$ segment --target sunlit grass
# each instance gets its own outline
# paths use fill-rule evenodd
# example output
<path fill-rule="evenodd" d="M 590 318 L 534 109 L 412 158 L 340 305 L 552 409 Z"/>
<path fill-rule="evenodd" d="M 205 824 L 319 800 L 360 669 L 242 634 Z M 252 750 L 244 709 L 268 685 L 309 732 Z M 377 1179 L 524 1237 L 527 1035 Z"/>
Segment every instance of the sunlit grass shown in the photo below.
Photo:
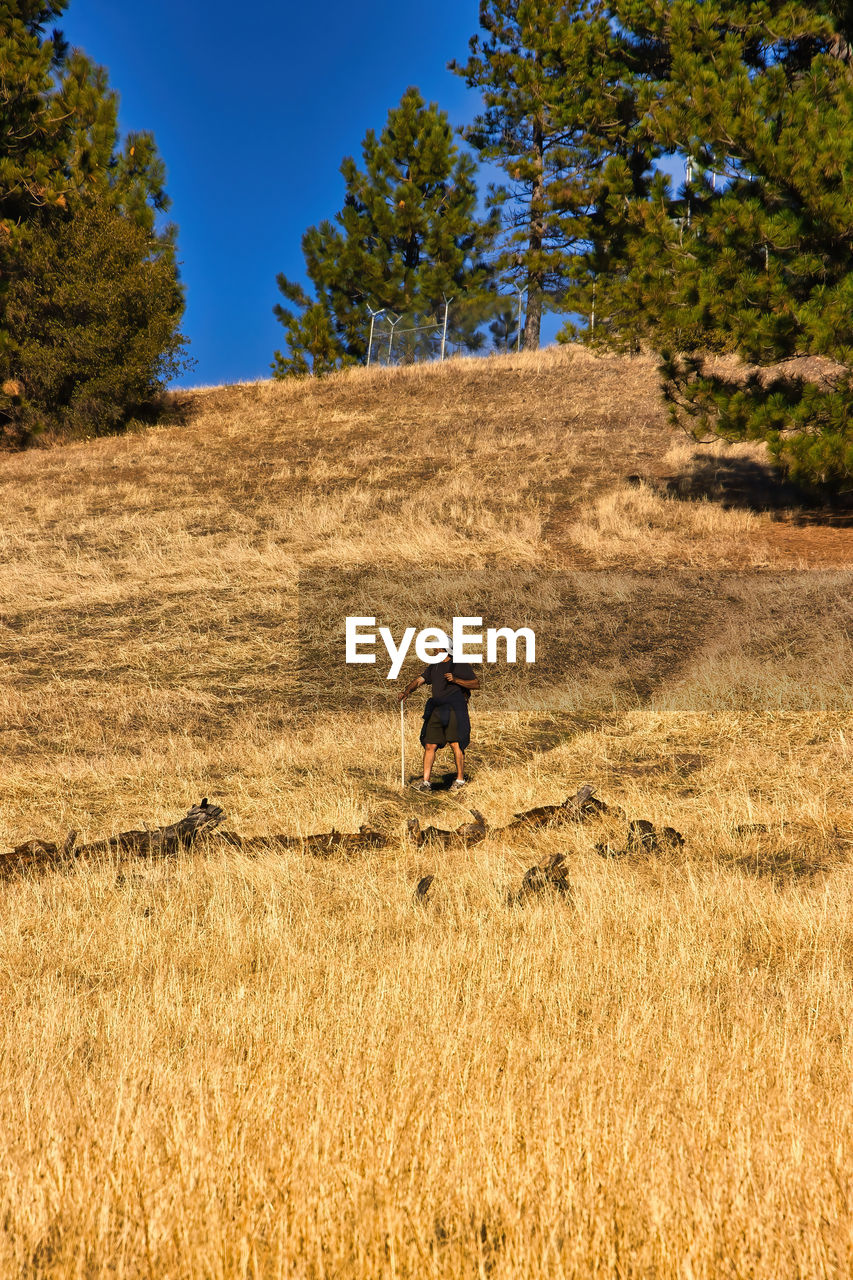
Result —
<path fill-rule="evenodd" d="M 379 827 L 388 847 L 343 860 L 206 848 L 164 864 L 92 865 L 4 882 L 0 1047 L 0 1273 L 32 1276 L 525 1277 L 846 1277 L 853 1268 L 851 1200 L 851 725 L 844 576 L 797 597 L 768 572 L 807 562 L 806 548 L 781 551 L 769 516 L 676 498 L 658 479 L 689 472 L 695 455 L 664 428 L 650 360 L 621 361 L 574 350 L 356 374 L 312 384 L 260 384 L 188 394 L 185 425 L 2 459 L 0 521 L 0 848 L 77 829 L 81 840 L 175 819 L 204 794 L 216 799 L 243 836 Z M 470 788 L 459 797 L 404 794 L 399 787 L 399 713 L 392 688 L 367 711 L 330 698 L 312 712 L 294 701 L 298 575 L 365 566 L 411 571 L 608 570 L 608 583 L 586 580 L 592 624 L 607 590 L 639 602 L 620 667 L 559 672 L 545 690 L 519 682 L 509 711 L 493 688 L 474 700 Z M 668 591 L 683 570 L 716 571 L 758 569 L 671 666 L 651 666 L 634 570 L 655 568 Z M 562 800 L 589 781 L 614 811 L 580 826 L 500 833 L 517 811 Z M 526 868 L 557 849 L 566 852 L 572 895 L 507 906 Z M 412 845 L 406 817 L 456 828 L 472 807 L 484 813 L 492 833 L 471 850 Z M 595 846 L 623 849 L 629 818 L 676 826 L 686 846 L 664 856 L 603 859 Z M 418 772 L 418 710 L 407 706 L 409 771 Z M 424 874 L 436 876 L 428 904 L 414 905 L 413 888 Z"/>

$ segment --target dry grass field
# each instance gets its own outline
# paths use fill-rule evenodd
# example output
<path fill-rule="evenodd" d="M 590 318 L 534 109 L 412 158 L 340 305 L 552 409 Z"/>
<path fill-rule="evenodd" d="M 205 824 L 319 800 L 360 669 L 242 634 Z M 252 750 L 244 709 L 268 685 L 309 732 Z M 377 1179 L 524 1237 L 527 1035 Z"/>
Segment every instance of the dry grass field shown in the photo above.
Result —
<path fill-rule="evenodd" d="M 380 827 L 389 846 L 346 859 L 203 848 L 161 863 L 74 863 L 65 870 L 6 877 L 0 933 L 0 1276 L 164 1278 L 586 1277 L 783 1280 L 853 1273 L 853 850 L 850 610 L 853 531 L 775 499 L 760 448 L 694 444 L 665 427 L 651 361 L 600 357 L 572 348 L 528 356 L 181 393 L 173 426 L 0 458 L 0 851 L 37 836 L 60 841 L 72 826 L 86 840 L 173 819 L 208 794 L 242 835 Z M 497 681 L 474 698 L 469 792 L 425 798 L 400 790 L 397 700 L 375 687 L 365 708 L 336 697 L 339 667 L 320 690 L 297 640 L 312 628 L 298 583 L 370 571 L 371 580 L 493 574 L 495 588 L 578 576 L 587 603 L 573 620 L 587 664 L 548 668 L 544 684 L 516 687 L 508 710 Z M 495 834 L 473 848 L 416 847 L 405 838 L 407 817 L 455 828 L 474 806 L 497 828 L 522 808 L 561 800 L 585 781 L 628 814 L 681 830 L 683 849 L 608 859 L 595 846 L 625 844 L 624 821 L 611 815 L 569 826 Z M 526 868 L 556 850 L 566 853 L 572 893 L 507 905 Z M 431 900 L 416 906 L 412 890 L 422 875 L 435 874 Z M 407 745 L 417 768 L 417 713 L 410 707 Z"/>

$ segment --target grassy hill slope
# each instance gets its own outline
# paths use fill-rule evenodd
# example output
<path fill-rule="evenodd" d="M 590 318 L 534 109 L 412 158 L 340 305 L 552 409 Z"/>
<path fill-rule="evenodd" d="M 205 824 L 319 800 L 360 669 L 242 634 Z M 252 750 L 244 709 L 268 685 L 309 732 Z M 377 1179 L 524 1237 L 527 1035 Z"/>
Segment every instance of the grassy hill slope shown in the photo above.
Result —
<path fill-rule="evenodd" d="M 174 426 L 5 458 L 0 463 L 0 850 L 36 834 L 60 841 L 71 826 L 85 839 L 176 817 L 204 793 L 218 800 L 243 835 L 381 826 L 390 848 L 345 862 L 286 854 L 198 856 L 148 867 L 83 867 L 5 885 L 0 1095 L 2 1269 L 10 1274 L 389 1276 L 843 1276 L 853 1267 L 851 1051 L 849 584 L 852 532 L 796 508 L 796 495 L 774 490 L 759 446 L 696 445 L 666 427 L 651 362 L 570 350 L 337 376 L 315 384 L 264 384 L 182 393 Z M 349 702 L 308 603 L 343 581 L 355 591 L 433 581 L 443 610 L 486 582 L 561 632 L 571 666 L 546 649 L 540 684 L 497 678 L 475 700 L 469 793 L 423 799 L 400 791 L 397 702 L 378 674 L 360 706 Z M 469 851 L 413 847 L 404 834 L 408 816 L 455 827 L 474 805 L 495 828 L 520 809 L 561 799 L 585 780 L 629 815 L 678 827 L 687 844 L 663 856 L 602 859 L 595 845 L 624 846 L 623 819 L 492 837 Z M 509 908 L 505 897 L 531 863 L 560 849 L 568 856 L 572 896 Z M 431 903 L 415 908 L 411 888 L 427 871 L 437 876 Z M 417 767 L 417 713 L 409 710 L 408 753 Z"/>
<path fill-rule="evenodd" d="M 0 719 L 7 770 L 0 845 L 43 821 L 102 829 L 121 814 L 135 821 L 171 813 L 199 788 L 217 791 L 250 823 L 284 823 L 306 777 L 323 779 L 319 821 L 354 819 L 363 807 L 313 734 L 295 721 L 282 694 L 294 665 L 298 573 L 380 564 L 396 571 L 491 569 L 498 580 L 508 565 L 535 570 L 784 568 L 849 563 L 851 530 L 794 526 L 743 506 L 743 491 L 721 502 L 678 498 L 729 476 L 733 487 L 761 484 L 759 448 L 694 447 L 665 428 L 651 362 L 600 359 L 572 350 L 396 371 L 367 371 L 310 385 L 274 383 L 201 391 L 183 397 L 184 425 L 3 459 L 0 657 L 3 667 Z M 277 784 L 269 793 L 262 782 L 274 772 Z"/>

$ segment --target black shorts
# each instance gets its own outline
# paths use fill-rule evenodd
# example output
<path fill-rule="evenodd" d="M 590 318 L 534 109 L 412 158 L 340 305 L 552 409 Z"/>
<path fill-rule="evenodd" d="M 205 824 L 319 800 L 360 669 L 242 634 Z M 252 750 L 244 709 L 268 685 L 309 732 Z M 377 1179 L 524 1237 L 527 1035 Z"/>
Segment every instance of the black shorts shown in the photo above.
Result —
<path fill-rule="evenodd" d="M 455 709 L 451 707 L 449 721 L 446 727 L 442 724 L 437 709 L 434 709 L 426 725 L 424 741 L 424 745 L 434 745 L 443 747 L 451 743 L 459 741 L 459 733 Z"/>

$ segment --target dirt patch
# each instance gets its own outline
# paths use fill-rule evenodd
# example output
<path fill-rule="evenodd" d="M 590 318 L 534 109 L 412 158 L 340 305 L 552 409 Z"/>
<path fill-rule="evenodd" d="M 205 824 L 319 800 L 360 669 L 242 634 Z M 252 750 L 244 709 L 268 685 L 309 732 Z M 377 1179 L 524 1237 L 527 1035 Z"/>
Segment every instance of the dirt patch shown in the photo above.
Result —
<path fill-rule="evenodd" d="M 772 524 L 762 529 L 761 538 L 772 552 L 776 564 L 820 569 L 853 567 L 853 527 L 816 524 L 804 524 L 794 518 Z"/>

